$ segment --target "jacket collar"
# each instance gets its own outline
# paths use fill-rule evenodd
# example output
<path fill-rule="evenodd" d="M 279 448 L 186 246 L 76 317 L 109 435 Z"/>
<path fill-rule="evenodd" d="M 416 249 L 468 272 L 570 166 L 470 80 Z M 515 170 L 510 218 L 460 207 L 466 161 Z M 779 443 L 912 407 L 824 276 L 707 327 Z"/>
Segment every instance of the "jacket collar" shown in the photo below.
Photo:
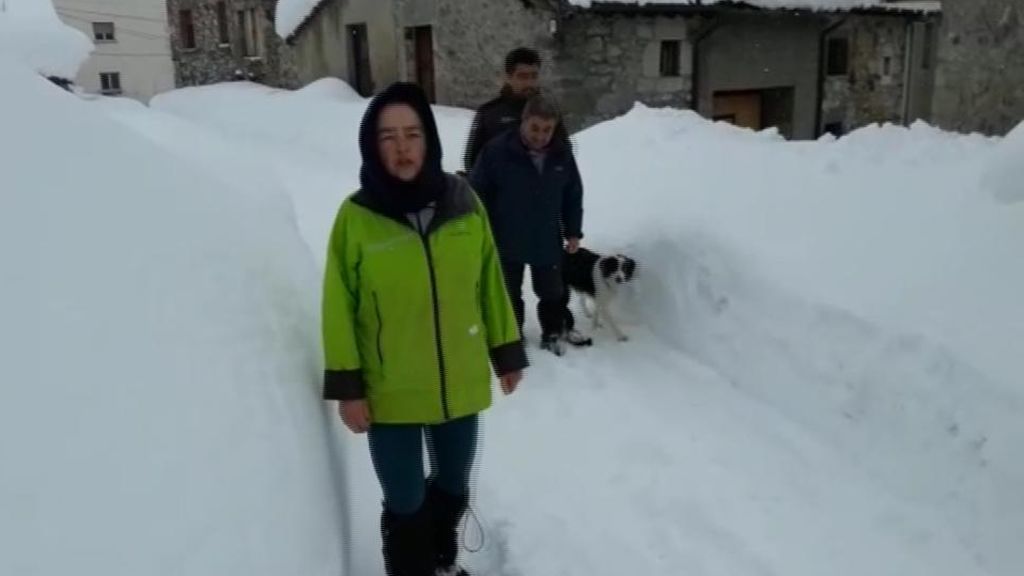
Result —
<path fill-rule="evenodd" d="M 465 180 L 453 175 L 445 174 L 446 185 L 435 206 L 435 212 L 426 232 L 430 234 L 444 224 L 448 222 L 473 212 L 476 208 L 473 194 Z M 374 195 L 366 193 L 362 188 L 353 197 L 353 202 L 378 214 L 395 221 L 411 229 L 415 229 L 405 213 L 396 213 Z"/>
<path fill-rule="evenodd" d="M 512 150 L 517 153 L 529 157 L 530 151 L 522 139 L 521 132 L 517 129 L 512 129 L 507 131 L 504 135 L 506 139 L 506 145 Z M 553 158 L 562 154 L 566 148 L 565 144 L 558 138 L 557 128 L 549 145 L 543 152 L 548 158 Z"/>

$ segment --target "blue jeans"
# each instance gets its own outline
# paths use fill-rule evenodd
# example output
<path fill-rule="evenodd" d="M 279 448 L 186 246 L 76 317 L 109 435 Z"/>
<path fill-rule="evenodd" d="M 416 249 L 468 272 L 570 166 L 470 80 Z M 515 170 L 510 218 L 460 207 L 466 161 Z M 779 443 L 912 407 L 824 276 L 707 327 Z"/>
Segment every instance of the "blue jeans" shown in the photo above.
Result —
<path fill-rule="evenodd" d="M 395 514 L 406 515 L 418 512 L 424 501 L 426 488 L 423 461 L 423 440 L 425 436 L 431 464 L 431 478 L 442 491 L 454 496 L 462 496 L 468 492 L 469 477 L 477 446 L 478 416 L 473 415 L 436 425 L 402 424 L 372 424 L 368 433 L 372 461 L 383 492 L 385 509 Z"/>

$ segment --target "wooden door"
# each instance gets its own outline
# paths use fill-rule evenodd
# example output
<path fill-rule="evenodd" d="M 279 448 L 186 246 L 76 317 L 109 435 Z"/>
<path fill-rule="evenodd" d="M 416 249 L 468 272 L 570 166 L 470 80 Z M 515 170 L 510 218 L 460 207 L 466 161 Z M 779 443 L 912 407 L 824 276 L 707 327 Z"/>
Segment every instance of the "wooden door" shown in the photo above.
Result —
<path fill-rule="evenodd" d="M 750 92 L 718 92 L 714 94 L 713 111 L 713 119 L 727 121 L 736 125 L 760 131 L 763 127 L 762 120 L 762 95 L 756 91 Z"/>
<path fill-rule="evenodd" d="M 434 66 L 433 38 L 431 26 L 421 26 L 414 29 L 416 77 L 417 82 L 423 89 L 432 103 L 436 101 L 435 73 Z"/>
<path fill-rule="evenodd" d="M 350 76 L 349 80 L 354 89 L 362 96 L 367 97 L 373 93 L 373 86 L 367 28 L 365 24 L 348 25 L 350 43 L 349 47 L 350 55 Z"/>

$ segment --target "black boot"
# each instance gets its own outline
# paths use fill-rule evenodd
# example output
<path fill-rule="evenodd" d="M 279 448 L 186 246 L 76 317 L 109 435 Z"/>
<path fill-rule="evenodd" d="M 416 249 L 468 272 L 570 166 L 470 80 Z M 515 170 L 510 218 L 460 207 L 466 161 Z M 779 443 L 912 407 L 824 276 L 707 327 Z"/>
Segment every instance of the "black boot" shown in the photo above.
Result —
<path fill-rule="evenodd" d="M 542 336 L 541 347 L 544 350 L 550 351 L 557 356 L 563 356 L 565 353 L 565 348 L 562 340 L 560 334 L 546 334 Z"/>
<path fill-rule="evenodd" d="M 435 558 L 435 567 L 438 575 L 451 576 L 469 576 L 468 572 L 460 568 L 456 563 L 458 548 L 458 525 L 468 506 L 468 494 L 461 496 L 452 496 L 430 482 L 427 489 L 427 500 L 431 509 L 433 529 L 433 538 Z"/>
<path fill-rule="evenodd" d="M 418 512 L 411 515 L 400 515 L 384 510 L 381 517 L 383 552 L 387 576 L 434 576 L 434 556 L 429 507 L 425 503 Z"/>

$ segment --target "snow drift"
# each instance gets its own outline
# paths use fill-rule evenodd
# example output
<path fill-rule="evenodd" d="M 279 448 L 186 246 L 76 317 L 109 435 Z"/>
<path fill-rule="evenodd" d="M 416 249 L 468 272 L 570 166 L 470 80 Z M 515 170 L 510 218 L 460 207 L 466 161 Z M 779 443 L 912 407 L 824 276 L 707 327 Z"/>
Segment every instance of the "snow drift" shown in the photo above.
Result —
<path fill-rule="evenodd" d="M 998 153 L 991 163 L 983 177 L 983 186 L 990 191 L 998 201 L 1008 204 L 1024 201 L 1024 121 L 1010 132 L 999 146 Z"/>
<path fill-rule="evenodd" d="M 0 11 L 0 57 L 23 63 L 45 76 L 55 76 L 66 79 L 73 79 L 81 65 L 93 50 L 92 42 L 81 32 L 60 22 L 54 10 L 51 0 L 5 0 Z"/>
<path fill-rule="evenodd" d="M 160 138 L 146 138 L 114 121 L 94 105 L 56 87 L 27 68 L 2 61 L 0 71 L 6 82 L 0 112 L 2 296 L 0 303 L 0 510 L 0 573 L 26 575 L 100 574 L 121 575 L 342 574 L 346 523 L 335 426 L 319 398 L 318 271 L 298 235 L 288 200 L 270 180 L 239 176 L 258 171 L 254 162 L 239 157 L 220 172 L 182 152 L 199 133 L 168 125 Z M 161 132 L 161 118 L 150 116 L 151 129 Z"/>

